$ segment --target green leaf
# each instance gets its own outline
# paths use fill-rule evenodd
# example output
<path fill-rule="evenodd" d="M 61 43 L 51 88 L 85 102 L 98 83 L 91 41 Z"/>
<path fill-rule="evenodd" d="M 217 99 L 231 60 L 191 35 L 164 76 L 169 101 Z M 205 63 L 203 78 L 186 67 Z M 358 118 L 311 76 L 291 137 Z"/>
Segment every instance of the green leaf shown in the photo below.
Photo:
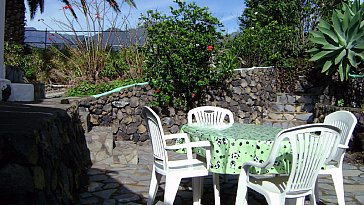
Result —
<path fill-rule="evenodd" d="M 361 13 L 359 12 L 355 14 L 350 21 L 350 22 L 347 29 L 350 30 L 351 30 L 352 27 L 356 27 L 360 26 L 361 17 Z"/>
<path fill-rule="evenodd" d="M 355 49 L 359 49 L 363 50 L 364 48 L 364 43 L 358 43 L 352 47 Z"/>
<path fill-rule="evenodd" d="M 353 65 L 354 67 L 357 66 L 357 63 L 355 59 L 355 52 L 354 52 L 350 50 L 348 50 L 348 59 L 352 67 Z"/>
<path fill-rule="evenodd" d="M 360 52 L 362 53 L 356 53 L 356 56 L 360 57 L 363 62 L 364 60 L 364 52 Z"/>
<path fill-rule="evenodd" d="M 338 43 L 338 38 L 337 36 L 332 30 L 321 27 L 321 29 L 319 26 L 319 29 L 322 33 L 327 35 L 328 36 L 334 41 L 337 43 Z"/>
<path fill-rule="evenodd" d="M 318 38 L 311 38 L 310 40 L 314 43 L 318 44 L 323 45 L 329 44 L 325 38 L 321 37 L 316 37 Z"/>
<path fill-rule="evenodd" d="M 331 51 L 320 51 L 320 52 L 314 55 L 313 55 L 311 59 L 308 60 L 312 61 L 316 61 L 323 58 L 324 57 L 329 54 L 333 52 Z"/>
<path fill-rule="evenodd" d="M 355 32 L 352 36 L 350 40 L 353 41 L 357 41 L 359 39 L 364 39 L 363 37 L 364 35 L 364 27 L 360 29 L 358 30 L 360 31 Z"/>
<path fill-rule="evenodd" d="M 343 33 L 342 32 L 341 22 L 338 16 L 339 11 L 338 13 L 338 11 L 334 11 L 332 14 L 332 21 L 334 30 L 339 33 Z"/>
<path fill-rule="evenodd" d="M 319 24 L 318 25 L 319 30 L 321 26 L 321 28 L 330 29 L 331 27 L 331 25 L 324 20 L 321 20 Z"/>
<path fill-rule="evenodd" d="M 305 52 L 312 53 L 316 53 L 320 51 L 320 49 L 316 48 L 312 48 L 308 50 Z"/>
<path fill-rule="evenodd" d="M 316 38 L 320 37 L 324 38 L 324 36 L 322 32 L 316 31 L 311 31 L 310 34 L 310 38 Z"/>
<path fill-rule="evenodd" d="M 342 27 L 344 32 L 348 29 L 350 20 L 351 20 L 350 12 L 348 8 L 344 13 L 342 23 Z"/>
<path fill-rule="evenodd" d="M 342 63 L 340 63 L 339 68 L 339 74 L 341 81 L 344 81 L 344 76 Z"/>
<path fill-rule="evenodd" d="M 326 61 L 321 72 L 323 73 L 327 72 L 332 65 L 332 61 L 331 60 L 327 60 L 329 61 Z"/>
<path fill-rule="evenodd" d="M 324 45 L 322 48 L 322 49 L 329 50 L 337 50 L 341 48 L 342 47 L 337 47 L 337 46 L 330 44 L 326 44 L 328 45 Z"/>
<path fill-rule="evenodd" d="M 336 65 L 341 62 L 346 54 L 346 50 L 344 48 L 340 53 L 335 59 L 335 65 Z"/>
<path fill-rule="evenodd" d="M 356 35 L 360 29 L 360 24 L 359 24 L 361 16 L 360 17 L 360 13 L 357 13 L 353 18 L 350 23 L 348 29 L 345 31 L 347 36 L 348 41 L 350 41 L 356 38 L 357 38 Z"/>
<path fill-rule="evenodd" d="M 346 63 L 345 68 L 345 76 L 346 78 L 344 79 L 348 79 L 349 75 L 350 67 L 350 65 Z"/>
<path fill-rule="evenodd" d="M 337 15 L 337 11 L 334 11 L 332 15 L 333 27 L 337 35 L 338 39 L 340 45 L 345 46 L 346 44 L 345 35 L 343 33 L 341 25 L 341 22 Z"/>

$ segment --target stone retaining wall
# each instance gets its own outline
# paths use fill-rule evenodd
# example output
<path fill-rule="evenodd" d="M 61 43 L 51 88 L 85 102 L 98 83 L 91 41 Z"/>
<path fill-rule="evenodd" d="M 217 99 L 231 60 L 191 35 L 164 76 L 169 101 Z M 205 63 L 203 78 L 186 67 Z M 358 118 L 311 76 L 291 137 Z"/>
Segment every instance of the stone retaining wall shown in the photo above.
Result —
<path fill-rule="evenodd" d="M 78 117 L 77 104 L 65 105 L 69 108 L 53 108 L 34 105 L 30 106 L 12 103 L 0 103 L 0 204 L 25 205 L 68 205 L 75 204 L 78 198 L 81 188 L 87 181 L 86 171 L 90 164 L 90 159 L 89 152 L 86 146 L 84 132 Z"/>
<path fill-rule="evenodd" d="M 219 88 L 207 90 L 207 94 L 205 102 L 206 105 L 212 105 L 230 109 L 234 114 L 235 122 L 255 123 L 262 124 L 262 120 L 267 114 L 269 103 L 276 100 L 275 73 L 273 68 L 265 68 L 263 69 L 243 69 L 235 71 L 232 78 L 223 83 Z M 123 140 L 144 141 L 148 139 L 145 126 L 140 115 L 142 107 L 149 104 L 153 99 L 153 91 L 149 85 L 144 86 L 138 86 L 126 89 L 116 93 L 96 99 L 85 99 L 80 102 L 80 113 L 84 122 L 84 127 L 87 129 L 94 126 L 111 126 L 116 140 Z M 177 133 L 181 125 L 187 123 L 187 110 L 178 110 L 170 107 L 157 110 L 163 124 L 166 133 Z M 87 118 L 90 118 L 90 124 L 87 124 Z"/>
<path fill-rule="evenodd" d="M 346 110 L 352 112 L 356 117 L 358 121 L 358 122 L 354 131 L 353 136 L 349 144 L 350 150 L 355 152 L 356 151 L 363 151 L 364 149 L 364 110 L 360 108 L 343 107 L 339 107 L 331 105 L 316 103 L 315 108 L 315 122 L 322 122 L 324 121 L 324 117 L 333 112 L 340 110 Z"/>

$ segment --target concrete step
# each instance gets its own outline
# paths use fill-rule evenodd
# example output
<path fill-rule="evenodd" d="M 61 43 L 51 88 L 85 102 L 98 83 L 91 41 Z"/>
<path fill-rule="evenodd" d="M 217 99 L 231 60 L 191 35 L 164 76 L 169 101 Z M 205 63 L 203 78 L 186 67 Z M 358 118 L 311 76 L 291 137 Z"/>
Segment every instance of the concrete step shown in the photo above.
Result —
<path fill-rule="evenodd" d="M 309 103 L 284 103 L 272 102 L 270 103 L 269 104 L 269 110 L 273 112 L 313 112 L 314 108 L 314 104 L 313 103 L 307 104 Z"/>
<path fill-rule="evenodd" d="M 267 117 L 266 118 L 266 119 L 275 120 L 285 120 L 292 121 L 290 120 L 301 121 L 307 123 L 313 122 L 314 117 L 313 114 L 314 113 L 305 112 L 269 112 Z"/>
<path fill-rule="evenodd" d="M 263 119 L 262 124 L 267 125 L 278 127 L 284 128 L 284 129 L 296 126 L 307 124 L 306 122 L 297 120 L 277 120 L 267 119 Z"/>
<path fill-rule="evenodd" d="M 123 165 L 132 164 L 138 164 L 139 158 L 138 150 L 139 146 L 131 141 L 115 141 L 115 147 L 113 151 L 113 163 L 116 164 L 125 164 Z"/>
<path fill-rule="evenodd" d="M 103 127 L 99 126 L 101 127 L 93 127 L 93 128 L 90 132 L 86 133 L 85 134 L 87 146 L 90 151 L 90 156 L 92 163 L 108 164 L 112 164 L 113 162 L 113 136 L 112 132 L 111 127 Z"/>
<path fill-rule="evenodd" d="M 284 104 L 289 103 L 309 103 L 309 104 L 314 102 L 315 98 L 317 97 L 316 95 L 308 94 L 302 94 L 298 95 L 285 93 L 277 93 L 277 102 L 280 103 Z"/>

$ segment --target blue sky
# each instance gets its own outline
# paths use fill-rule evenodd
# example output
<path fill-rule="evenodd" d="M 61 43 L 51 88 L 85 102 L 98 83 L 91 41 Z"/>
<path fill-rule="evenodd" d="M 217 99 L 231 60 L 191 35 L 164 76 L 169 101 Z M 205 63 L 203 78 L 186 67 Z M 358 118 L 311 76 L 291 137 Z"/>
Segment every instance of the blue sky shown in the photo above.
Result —
<path fill-rule="evenodd" d="M 219 19 L 224 24 L 226 32 L 231 33 L 237 30 L 239 23 L 237 17 L 241 15 L 244 8 L 244 0 L 231 0 L 227 1 L 219 0 L 198 0 L 194 1 L 201 7 L 207 6 L 212 14 Z M 62 9 L 63 5 L 60 1 L 56 0 L 49 0 L 45 2 L 45 10 L 43 14 L 38 12 L 33 20 L 30 20 L 29 13 L 26 14 L 27 22 L 27 26 L 34 27 L 39 30 L 50 29 L 60 30 L 59 25 L 54 21 L 64 21 L 65 19 Z M 128 18 L 131 27 L 135 27 L 137 23 L 141 13 L 144 13 L 148 10 L 157 10 L 163 13 L 167 13 L 169 10 L 169 5 L 174 7 L 177 5 L 171 0 L 135 0 L 136 6 L 137 4 L 137 9 L 132 8 L 130 11 L 130 17 Z M 123 5 L 121 9 L 124 14 L 125 14 L 129 11 L 129 7 L 127 5 Z M 117 1 L 121 3 L 121 0 Z M 188 0 L 187 2 L 193 2 Z"/>

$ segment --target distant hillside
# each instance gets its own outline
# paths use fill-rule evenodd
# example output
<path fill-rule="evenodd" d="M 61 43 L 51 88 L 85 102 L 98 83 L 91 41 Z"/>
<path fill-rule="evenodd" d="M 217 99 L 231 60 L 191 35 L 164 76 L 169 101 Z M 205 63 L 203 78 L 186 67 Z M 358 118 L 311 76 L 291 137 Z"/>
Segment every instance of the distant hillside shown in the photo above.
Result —
<path fill-rule="evenodd" d="M 74 32 L 60 31 L 54 31 L 38 30 L 32 27 L 25 27 L 25 43 L 33 47 L 43 48 L 48 47 L 52 45 L 63 49 L 65 43 L 72 45 L 76 45 L 76 38 Z M 99 36 L 95 31 L 95 35 L 91 36 L 94 41 L 99 41 L 106 45 L 112 46 L 114 49 L 118 49 L 124 46 L 128 46 L 137 44 L 139 45 L 143 45 L 145 41 L 144 33 L 144 29 L 140 28 L 135 29 L 131 29 L 128 31 L 123 31 L 119 29 L 115 28 L 110 28 L 105 31 Z M 84 32 L 78 32 L 77 34 L 78 39 L 89 38 L 83 35 L 88 33 Z"/>

